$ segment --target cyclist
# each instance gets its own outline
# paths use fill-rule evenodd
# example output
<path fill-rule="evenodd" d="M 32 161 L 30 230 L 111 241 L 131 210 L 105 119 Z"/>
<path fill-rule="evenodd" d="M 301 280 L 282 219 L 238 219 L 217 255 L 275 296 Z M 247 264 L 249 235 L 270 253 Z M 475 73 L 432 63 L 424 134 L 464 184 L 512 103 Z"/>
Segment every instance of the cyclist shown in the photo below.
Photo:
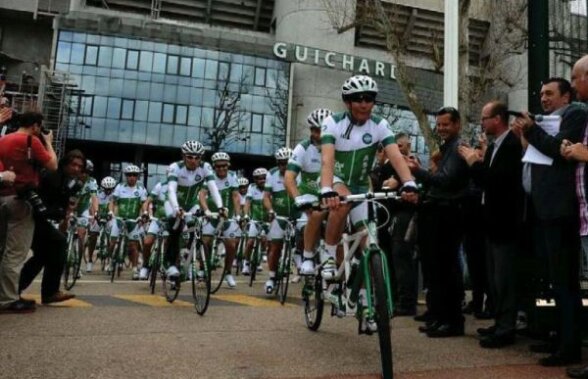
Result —
<path fill-rule="evenodd" d="M 323 120 L 333 113 L 327 109 L 319 108 L 310 113 L 307 119 L 307 123 L 310 129 L 310 139 L 304 140 L 297 145 L 293 151 L 292 158 L 289 160 L 285 177 L 285 184 L 289 194 L 294 199 L 297 206 L 301 206 L 307 203 L 317 202 L 320 191 L 318 185 L 318 180 L 321 168 L 321 158 L 320 145 L 321 127 Z M 308 220 L 303 233 L 304 248 L 303 255 L 303 261 L 300 270 L 300 275 L 314 275 L 314 253 L 316 245 L 320 237 L 320 231 L 321 223 L 327 212 L 319 212 L 307 211 L 306 216 Z M 301 182 L 299 186 L 296 185 L 296 179 L 299 174 Z"/>
<path fill-rule="evenodd" d="M 258 168 L 253 171 L 253 177 L 254 183 L 249 186 L 243 211 L 244 216 L 256 222 L 249 223 L 249 228 L 247 232 L 249 237 L 245 250 L 242 271 L 243 275 L 250 275 L 249 259 L 254 245 L 254 239 L 262 233 L 261 224 L 267 217 L 266 211 L 263 205 L 263 201 L 266 178 L 268 170 L 264 168 Z"/>
<path fill-rule="evenodd" d="M 97 233 L 95 232 L 97 224 L 94 218 L 98 209 L 98 199 L 97 197 L 98 185 L 96 181 L 91 175 L 93 171 L 93 164 L 90 160 L 86 160 L 86 164 L 85 169 L 79 178 L 83 182 L 83 186 L 77 194 L 76 216 L 78 221 L 79 251 L 84 252 L 86 239 L 86 231 L 90 231 L 88 239 L 88 259 L 86 268 L 86 272 L 91 272 L 93 255 L 97 239 Z"/>
<path fill-rule="evenodd" d="M 139 278 L 141 280 L 147 280 L 151 267 L 149 266 L 149 262 L 151 254 L 151 250 L 156 237 L 159 233 L 161 228 L 165 225 L 162 223 L 166 220 L 165 204 L 168 192 L 168 184 L 166 180 L 157 183 L 153 188 L 147 199 L 147 204 L 144 208 L 147 212 L 151 211 L 151 213 L 157 220 L 151 221 L 143 241 L 143 266 L 140 271 Z"/>
<path fill-rule="evenodd" d="M 139 280 L 138 259 L 139 243 L 143 235 L 143 229 L 138 220 L 145 208 L 147 197 L 147 192 L 143 185 L 138 180 L 141 170 L 137 165 L 130 164 L 124 170 L 124 174 L 126 178 L 126 183 L 119 183 L 115 188 L 110 210 L 116 216 L 122 219 L 126 224 L 128 235 L 128 244 L 127 246 L 132 266 L 132 280 Z M 119 238 L 121 225 L 117 222 L 113 222 L 111 233 L 111 242 L 115 241 Z"/>
<path fill-rule="evenodd" d="M 342 99 L 348 111 L 329 116 L 322 122 L 321 145 L 321 153 L 322 167 L 320 179 L 321 186 L 320 195 L 323 204 L 330 209 L 325 236 L 326 255 L 323 259 L 322 275 L 327 280 L 333 277 L 336 269 L 335 259 L 336 251 L 348 214 L 350 214 L 352 225 L 361 230 L 367 218 L 367 209 L 368 203 L 364 202 L 353 208 L 349 205 L 340 203 L 339 196 L 364 193 L 369 189 L 369 172 L 373 165 L 378 144 L 382 144 L 387 157 L 403 183 L 400 191 L 407 201 L 416 201 L 416 185 L 395 141 L 394 136 L 387 121 L 372 114 L 378 90 L 377 84 L 371 77 L 363 75 L 355 75 L 346 80 L 342 86 Z"/>
<path fill-rule="evenodd" d="M 238 190 L 238 181 L 235 173 L 229 170 L 230 162 L 230 156 L 225 152 L 216 152 L 211 157 L 216 185 L 220 193 L 222 199 L 222 203 L 226 205 L 228 209 L 228 216 L 233 216 L 232 220 L 223 221 L 223 241 L 226 250 L 225 259 L 225 280 L 230 288 L 236 287 L 236 283 L 234 278 L 231 273 L 231 268 L 235 255 L 238 243 L 241 236 L 241 229 L 239 225 L 241 212 L 240 197 Z M 202 235 L 202 240 L 208 251 L 211 246 L 213 236 L 218 225 L 218 221 L 209 220 L 203 224 Z M 212 198 L 208 196 L 208 190 L 202 189 L 200 193 L 200 204 L 205 213 L 218 210 Z"/>
<path fill-rule="evenodd" d="M 211 166 L 207 163 L 202 162 L 202 156 L 205 150 L 203 146 L 200 142 L 193 140 L 188 140 L 181 147 L 183 159 L 170 165 L 167 178 L 168 184 L 168 200 L 166 203 L 166 214 L 170 217 L 182 217 L 185 211 L 189 212 L 198 208 L 198 193 L 204 183 L 206 183 L 208 190 L 212 197 L 214 203 L 221 213 L 226 216 L 226 214 L 220 194 L 217 187 Z M 166 264 L 169 266 L 165 274 L 171 279 L 179 277 L 180 273 L 177 266 L 182 231 L 170 229 L 170 234 L 168 238 L 168 248 L 166 252 Z"/>
<path fill-rule="evenodd" d="M 113 196 L 113 191 L 117 184 L 116 180 L 110 176 L 106 176 L 101 180 L 100 187 L 97 194 L 98 202 L 98 211 L 95 217 L 96 221 L 104 220 L 108 219 L 109 215 L 109 205 L 112 200 Z M 100 230 L 100 224 L 97 222 L 91 226 L 92 228 L 97 227 L 96 229 L 90 229 L 91 233 L 96 232 L 99 234 Z M 109 220 L 106 226 L 107 231 L 110 231 L 112 224 L 112 220 Z"/>
<path fill-rule="evenodd" d="M 271 221 L 270 229 L 268 235 L 270 242 L 268 257 L 269 277 L 265 284 L 265 289 L 267 294 L 271 294 L 275 286 L 275 278 L 280 256 L 280 252 L 282 248 L 285 229 L 286 226 L 284 221 L 275 219 L 275 216 L 290 217 L 294 216 L 296 212 L 293 199 L 287 194 L 284 184 L 284 176 L 288 162 L 292 155 L 292 150 L 287 147 L 282 147 L 276 151 L 275 155 L 277 166 L 269 171 L 266 181 L 263 202 L 264 206 L 268 213 L 268 217 Z"/>
<path fill-rule="evenodd" d="M 248 190 L 249 185 L 249 181 L 247 178 L 243 177 L 239 177 L 237 180 L 238 184 L 238 190 L 240 199 L 240 203 L 242 210 L 246 202 L 246 197 Z"/>

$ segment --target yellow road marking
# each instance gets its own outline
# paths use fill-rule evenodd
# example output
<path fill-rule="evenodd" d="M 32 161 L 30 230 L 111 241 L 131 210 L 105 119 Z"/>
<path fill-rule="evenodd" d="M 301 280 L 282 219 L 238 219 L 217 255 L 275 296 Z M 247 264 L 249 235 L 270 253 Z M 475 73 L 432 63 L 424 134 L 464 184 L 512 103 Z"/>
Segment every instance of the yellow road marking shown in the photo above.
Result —
<path fill-rule="evenodd" d="M 93 306 L 89 303 L 75 298 L 62 302 L 49 304 L 44 306 L 56 307 L 73 308 L 88 308 Z M 35 300 L 39 305 L 41 302 L 41 295 L 33 295 L 29 294 L 22 298 Z"/>
<path fill-rule="evenodd" d="M 151 295 L 113 295 L 113 297 L 133 302 L 150 306 L 159 307 L 168 307 L 172 306 L 187 307 L 191 307 L 194 305 L 189 302 L 177 299 L 173 303 L 169 303 L 165 298 L 161 296 Z"/>
<path fill-rule="evenodd" d="M 223 295 L 214 295 L 214 298 L 219 300 L 257 307 L 280 307 L 282 306 L 278 300 L 279 299 L 268 300 L 270 299 L 262 299 L 255 297 L 245 295 L 241 295 L 237 294 L 231 295 L 221 294 Z M 292 304 L 285 303 L 284 306 L 292 306 Z"/>

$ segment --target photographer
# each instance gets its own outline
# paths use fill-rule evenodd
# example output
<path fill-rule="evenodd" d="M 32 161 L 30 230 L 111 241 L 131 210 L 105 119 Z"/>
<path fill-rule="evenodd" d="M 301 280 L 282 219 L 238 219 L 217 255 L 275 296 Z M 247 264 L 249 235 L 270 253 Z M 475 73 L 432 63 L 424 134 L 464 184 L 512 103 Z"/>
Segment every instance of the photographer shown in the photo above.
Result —
<path fill-rule="evenodd" d="M 41 287 L 41 297 L 43 305 L 70 300 L 74 295 L 59 290 L 61 278 L 65 263 L 67 246 L 66 237 L 50 220 L 62 223 L 67 222 L 66 215 L 74 210 L 70 201 L 82 187 L 80 177 L 85 168 L 86 159 L 80 150 L 72 150 L 60 161 L 58 171 L 42 173 L 39 188 L 39 194 L 43 204 L 44 211 L 35 213 L 35 230 L 31 248 L 34 254 L 25 264 L 21 273 L 19 288 L 20 292 L 24 291 L 43 268 L 43 275 Z"/>
<path fill-rule="evenodd" d="M 26 112 L 20 116 L 20 128 L 15 132 L 0 138 L 0 160 L 4 167 L 10 168 L 15 173 L 15 179 L 13 185 L 0 187 L 0 207 L 3 207 L 0 223 L 3 227 L 0 234 L 6 236 L 4 252 L 0 262 L 0 313 L 25 313 L 34 311 L 35 306 L 34 302 L 24 301 L 20 298 L 17 286 L 22 265 L 26 257 L 32 241 L 34 229 L 33 208 L 25 196 L 38 187 L 39 179 L 39 172 L 42 167 L 53 171 L 57 169 L 57 157 L 51 145 L 53 137 L 51 131 L 47 135 L 42 135 L 43 115 L 37 112 Z"/>

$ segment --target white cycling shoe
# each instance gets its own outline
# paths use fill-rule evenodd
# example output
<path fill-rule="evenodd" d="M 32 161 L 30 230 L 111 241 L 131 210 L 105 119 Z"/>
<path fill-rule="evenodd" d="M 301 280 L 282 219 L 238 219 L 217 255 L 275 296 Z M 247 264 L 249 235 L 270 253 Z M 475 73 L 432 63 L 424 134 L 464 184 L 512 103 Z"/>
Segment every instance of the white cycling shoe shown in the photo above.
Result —
<path fill-rule="evenodd" d="M 236 282 L 233 276 L 234 275 L 228 274 L 225 276 L 225 280 L 227 284 L 230 288 L 235 288 L 236 286 Z"/>
<path fill-rule="evenodd" d="M 313 259 L 305 259 L 302 263 L 300 269 L 300 275 L 307 276 L 311 276 L 315 274 L 315 267 Z"/>
<path fill-rule="evenodd" d="M 250 267 L 248 262 L 243 262 L 242 273 L 244 276 L 250 275 Z"/>
<path fill-rule="evenodd" d="M 166 271 L 166 276 L 171 279 L 172 278 L 176 278 L 180 276 L 180 273 L 176 266 L 171 265 Z"/>
<path fill-rule="evenodd" d="M 266 294 L 271 295 L 273 292 L 275 286 L 275 282 L 274 279 L 268 279 L 265 284 L 265 288 Z"/>
<path fill-rule="evenodd" d="M 147 280 L 148 278 L 149 273 L 149 269 L 145 267 L 142 267 L 139 274 L 139 280 Z"/>
<path fill-rule="evenodd" d="M 337 267 L 336 266 L 335 260 L 333 257 L 329 257 L 323 264 L 322 266 L 321 275 L 325 280 L 330 280 L 334 279 L 336 272 Z"/>

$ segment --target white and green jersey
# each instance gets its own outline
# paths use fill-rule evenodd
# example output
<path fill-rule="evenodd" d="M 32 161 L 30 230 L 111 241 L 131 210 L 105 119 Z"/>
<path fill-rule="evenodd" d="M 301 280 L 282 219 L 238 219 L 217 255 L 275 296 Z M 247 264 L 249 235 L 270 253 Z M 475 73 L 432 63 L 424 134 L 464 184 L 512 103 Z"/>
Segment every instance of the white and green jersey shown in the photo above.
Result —
<path fill-rule="evenodd" d="M 319 147 L 311 143 L 312 142 L 308 139 L 301 142 L 294 148 L 292 156 L 288 162 L 287 170 L 292 171 L 300 175 L 300 183 L 298 187 L 301 194 L 310 194 L 319 195 L 319 188 L 318 179 L 321 169 L 321 153 Z"/>
<path fill-rule="evenodd" d="M 241 194 L 239 191 L 239 195 L 240 203 L 241 207 L 243 208 L 246 203 L 246 194 Z"/>
<path fill-rule="evenodd" d="M 215 174 L 213 174 L 215 182 L 220 194 L 222 201 L 223 205 L 228 208 L 229 212 L 229 216 L 233 215 L 234 211 L 233 195 L 233 191 L 238 191 L 238 186 L 237 177 L 236 173 L 232 171 L 228 171 L 227 177 L 221 179 Z M 210 193 L 208 193 L 207 204 L 210 210 L 214 212 L 218 210 L 218 209 Z M 207 192 L 209 191 L 205 189 Z"/>
<path fill-rule="evenodd" d="M 355 125 L 351 123 L 348 113 L 337 113 L 326 118 L 322 123 L 321 145 L 333 144 L 335 148 L 335 160 L 334 175 L 341 179 L 349 188 L 352 192 L 365 191 L 369 188 L 369 173 L 373 165 L 378 144 L 382 143 L 383 147 L 396 142 L 388 122 L 384 119 L 373 115 L 362 125 Z"/>
<path fill-rule="evenodd" d="M 113 199 L 118 209 L 117 216 L 126 219 L 134 220 L 140 216 L 141 206 L 147 198 L 147 192 L 143 185 L 139 183 L 132 187 L 125 183 L 119 183 L 115 188 L 113 195 Z"/>
<path fill-rule="evenodd" d="M 270 193 L 272 196 L 272 206 L 277 215 L 285 217 L 295 216 L 296 208 L 294 204 L 294 200 L 287 193 L 284 183 L 284 178 L 277 167 L 273 167 L 268 173 L 265 185 L 265 191 Z M 298 174 L 297 179 L 297 185 L 300 181 L 300 177 Z"/>
<path fill-rule="evenodd" d="M 260 188 L 255 184 L 249 184 L 247 195 L 246 193 L 246 198 L 250 203 L 250 216 L 252 220 L 259 221 L 265 221 L 266 217 L 266 210 L 263 205 L 264 188 Z"/>
<path fill-rule="evenodd" d="M 168 183 L 174 182 L 177 183 L 177 189 L 176 193 L 178 206 L 188 211 L 198 204 L 198 193 L 203 184 L 210 180 L 214 180 L 214 175 L 211 167 L 208 163 L 204 162 L 194 170 L 188 170 L 182 160 L 171 164 L 169 167 L 169 171 L 167 179 Z M 168 199 L 173 200 L 170 197 L 170 191 L 168 191 Z M 172 201 L 172 206 L 176 205 Z"/>
<path fill-rule="evenodd" d="M 153 188 L 149 196 L 151 198 L 154 209 L 154 216 L 161 219 L 165 218 L 165 213 L 164 204 L 167 199 L 168 186 L 166 182 L 158 182 Z"/>
<path fill-rule="evenodd" d="M 89 209 L 91 204 L 91 200 L 92 196 L 97 194 L 98 189 L 98 185 L 96 181 L 93 177 L 88 176 L 82 188 L 77 192 L 76 196 L 78 200 L 76 211 L 77 215 L 80 215 Z"/>
<path fill-rule="evenodd" d="M 111 201 L 113 198 L 113 192 L 109 193 L 111 194 L 106 194 L 102 188 L 100 188 L 97 193 L 97 195 L 99 206 L 98 212 L 99 218 L 106 218 L 108 214 L 109 210 L 109 205 Z"/>

